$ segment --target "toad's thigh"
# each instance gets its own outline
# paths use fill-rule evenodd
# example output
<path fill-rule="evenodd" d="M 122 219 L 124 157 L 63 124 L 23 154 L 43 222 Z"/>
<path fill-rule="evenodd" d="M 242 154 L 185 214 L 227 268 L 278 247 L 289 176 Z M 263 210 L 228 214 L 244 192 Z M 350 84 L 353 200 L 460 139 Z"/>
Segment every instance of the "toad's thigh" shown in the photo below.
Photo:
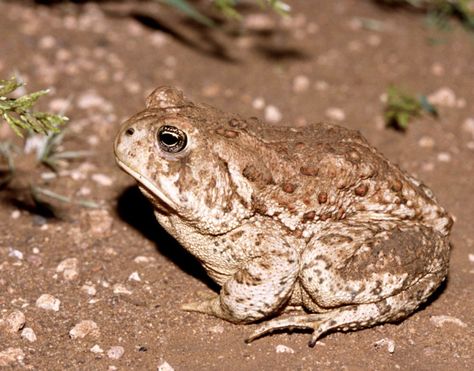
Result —
<path fill-rule="evenodd" d="M 398 227 L 386 231 L 382 231 L 362 225 L 350 225 L 345 222 L 333 225 L 322 234 L 312 240 L 303 254 L 300 281 L 302 288 L 302 299 L 308 304 L 310 300 L 322 308 L 331 308 L 345 305 L 375 302 L 406 290 L 426 275 L 434 273 L 441 280 L 447 272 L 449 249 L 447 240 L 428 227 L 417 225 Z M 305 305 L 310 309 L 312 305 Z"/>

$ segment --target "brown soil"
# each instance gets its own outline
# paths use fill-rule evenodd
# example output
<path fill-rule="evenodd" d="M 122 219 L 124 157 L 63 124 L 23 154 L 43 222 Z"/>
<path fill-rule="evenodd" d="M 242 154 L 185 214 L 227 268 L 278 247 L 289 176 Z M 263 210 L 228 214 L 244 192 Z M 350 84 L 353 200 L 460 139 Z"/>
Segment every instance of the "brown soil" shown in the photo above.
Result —
<path fill-rule="evenodd" d="M 140 2 L 58 3 L 51 7 L 30 2 L 0 1 L 0 76 L 7 77 L 17 71 L 29 83 L 28 90 L 52 86 L 55 94 L 43 99 L 43 109 L 59 109 L 71 104 L 66 112 L 70 121 L 63 145 L 66 150 L 93 150 L 94 156 L 65 163 L 56 177 L 46 168 L 35 165 L 33 155 L 18 161 L 17 179 L 0 192 L 0 318 L 9 319 L 15 309 L 23 313 L 37 340 L 29 342 L 21 320 L 0 326 L 0 361 L 12 367 L 45 370 L 80 369 L 166 369 L 167 364 L 176 370 L 268 369 L 369 370 L 463 370 L 474 369 L 473 351 L 474 205 L 474 36 L 454 22 L 448 32 L 427 27 L 421 14 L 379 7 L 370 1 L 341 0 L 337 1 L 293 1 L 293 20 L 282 21 L 272 15 L 247 18 L 247 29 L 226 25 L 216 29 L 203 28 L 158 5 Z M 180 311 L 180 305 L 195 300 L 197 291 L 214 289 L 197 262 L 158 227 L 149 205 L 138 192 L 132 179 L 116 168 L 111 143 L 121 120 L 143 108 L 145 97 L 154 87 L 165 84 L 178 86 L 196 101 L 203 101 L 229 111 L 265 117 L 265 109 L 257 108 L 263 97 L 268 119 L 279 119 L 268 105 L 278 108 L 285 122 L 301 125 L 311 121 L 342 119 L 342 124 L 359 130 L 388 157 L 429 184 L 443 205 L 455 216 L 449 281 L 425 307 L 400 324 L 389 324 L 358 332 L 328 334 L 311 350 L 308 333 L 280 333 L 264 337 L 249 345 L 243 341 L 255 326 L 236 326 L 211 317 Z M 391 83 L 425 94 L 438 93 L 440 119 L 425 117 L 415 120 L 405 134 L 383 127 L 381 95 Z M 36 215 L 27 196 L 29 182 L 76 199 L 90 199 L 102 205 L 98 211 L 55 202 L 59 219 Z M 82 320 L 93 320 L 99 328 L 82 338 L 71 339 L 69 331 Z M 44 310 L 35 304 L 42 294 L 49 294 L 60 300 L 59 310 Z M 370 30 L 362 19 L 376 19 L 381 30 Z M 58 273 L 58 264 L 70 258 L 69 269 Z M 19 361 L 8 361 L 7 352 L 23 355 Z M 12 133 L 2 124 L 0 137 L 6 139 Z M 259 14 L 258 8 L 246 7 L 245 14 Z"/>

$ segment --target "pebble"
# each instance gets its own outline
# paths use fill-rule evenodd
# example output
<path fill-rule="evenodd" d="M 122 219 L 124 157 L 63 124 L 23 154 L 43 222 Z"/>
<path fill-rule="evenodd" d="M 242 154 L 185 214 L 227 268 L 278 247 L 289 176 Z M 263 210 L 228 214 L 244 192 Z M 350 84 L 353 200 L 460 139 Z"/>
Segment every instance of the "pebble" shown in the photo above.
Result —
<path fill-rule="evenodd" d="M 295 353 L 294 349 L 291 348 L 287 346 L 280 344 L 278 345 L 277 345 L 275 349 L 276 349 L 276 353 L 288 353 L 292 354 Z"/>
<path fill-rule="evenodd" d="M 428 100 L 431 104 L 436 105 L 448 107 L 454 107 L 457 105 L 457 101 L 456 96 L 453 90 L 447 87 L 443 87 L 428 96 Z"/>
<path fill-rule="evenodd" d="M 123 347 L 121 346 L 112 346 L 107 352 L 107 356 L 111 359 L 120 359 L 123 355 L 125 351 Z"/>
<path fill-rule="evenodd" d="M 116 294 L 121 294 L 130 295 L 133 293 L 124 285 L 119 283 L 114 285 L 113 286 L 113 293 Z"/>
<path fill-rule="evenodd" d="M 343 110 L 339 108 L 331 107 L 332 108 L 328 108 L 325 113 L 328 118 L 332 120 L 341 121 L 345 120 L 346 116 L 344 111 Z"/>
<path fill-rule="evenodd" d="M 102 353 L 104 352 L 102 348 L 97 344 L 96 344 L 89 350 L 93 353 L 97 353 L 95 354 Z"/>
<path fill-rule="evenodd" d="M 263 109 L 265 106 L 265 101 L 262 97 L 258 97 L 253 100 L 252 105 L 253 108 L 259 110 Z"/>
<path fill-rule="evenodd" d="M 316 81 L 314 85 L 315 89 L 319 91 L 324 91 L 328 89 L 329 85 L 326 81 L 320 80 L 318 81 Z"/>
<path fill-rule="evenodd" d="M 439 315 L 437 316 L 432 316 L 430 319 L 431 322 L 433 322 L 435 326 L 439 328 L 443 326 L 446 323 L 452 323 L 456 325 L 464 328 L 467 327 L 467 324 L 455 317 L 450 316 L 446 315 Z"/>
<path fill-rule="evenodd" d="M 52 99 L 48 105 L 50 111 L 54 112 L 58 112 L 62 114 L 63 114 L 67 111 L 71 104 L 71 100 L 70 99 L 58 98 L 54 98 L 56 99 Z"/>
<path fill-rule="evenodd" d="M 59 263 L 59 264 L 56 269 L 56 272 L 60 273 L 64 273 L 63 274 L 64 279 L 68 281 L 76 279 L 79 276 L 78 267 L 79 262 L 77 258 L 68 258 Z"/>
<path fill-rule="evenodd" d="M 26 327 L 21 332 L 21 337 L 26 340 L 30 342 L 35 342 L 37 339 L 36 335 L 32 328 Z"/>
<path fill-rule="evenodd" d="M 108 112 L 112 111 L 112 107 L 111 103 L 106 101 L 103 97 L 99 96 L 96 92 L 92 91 L 88 91 L 88 92 L 81 94 L 77 100 L 77 104 L 78 108 L 83 109 L 97 109 Z"/>
<path fill-rule="evenodd" d="M 17 219 L 21 216 L 21 212 L 18 210 L 14 210 L 11 214 L 11 218 L 16 220 Z"/>
<path fill-rule="evenodd" d="M 431 137 L 427 136 L 424 136 L 420 138 L 418 142 L 418 145 L 423 148 L 433 148 L 435 144 L 435 140 Z"/>
<path fill-rule="evenodd" d="M 439 152 L 437 156 L 438 161 L 447 163 L 451 161 L 451 155 L 449 153 L 445 152 Z"/>
<path fill-rule="evenodd" d="M 395 349 L 395 343 L 392 339 L 384 338 L 375 342 L 374 345 L 377 348 L 384 346 L 382 345 L 387 345 L 387 349 L 390 354 L 394 353 Z"/>
<path fill-rule="evenodd" d="M 5 319 L 3 322 L 7 332 L 11 333 L 15 333 L 21 330 L 24 326 L 26 321 L 25 316 L 22 311 L 17 310 L 15 310 L 9 314 Z"/>
<path fill-rule="evenodd" d="M 474 254 L 468 254 L 468 258 L 471 263 L 474 263 Z"/>
<path fill-rule="evenodd" d="M 474 137 L 474 118 L 468 118 L 463 122 L 462 127 L 462 129 L 468 133 L 472 135 L 473 139 Z"/>
<path fill-rule="evenodd" d="M 113 179 L 108 176 L 104 174 L 99 173 L 91 175 L 91 179 L 94 181 L 99 185 L 108 187 L 112 185 L 113 183 Z"/>
<path fill-rule="evenodd" d="M 265 107 L 265 109 L 264 116 L 266 121 L 270 123 L 276 123 L 280 121 L 281 121 L 282 117 L 280 110 L 276 107 L 272 105 L 269 105 Z"/>
<path fill-rule="evenodd" d="M 308 77 L 304 75 L 297 75 L 293 80 L 293 84 L 292 84 L 294 92 L 299 93 L 307 91 L 310 85 L 310 81 Z"/>
<path fill-rule="evenodd" d="M 174 369 L 168 362 L 164 361 L 162 361 L 160 365 L 157 367 L 157 371 L 174 371 Z"/>
<path fill-rule="evenodd" d="M 16 249 L 10 248 L 9 247 L 9 251 L 8 256 L 11 257 L 15 258 L 19 260 L 23 260 L 24 256 L 24 254 L 20 251 Z"/>
<path fill-rule="evenodd" d="M 275 27 L 275 21 L 267 14 L 260 13 L 256 14 L 250 14 L 245 17 L 243 21 L 243 28 L 248 30 L 262 32 L 267 32 L 273 30 Z"/>
<path fill-rule="evenodd" d="M 443 66 L 439 63 L 434 63 L 431 67 L 431 73 L 435 76 L 439 77 L 444 75 L 445 74 L 445 70 Z"/>
<path fill-rule="evenodd" d="M 10 347 L 2 351 L 0 351 L 0 367 L 4 367 L 11 366 L 13 363 L 18 362 L 22 362 L 25 356 L 25 355 L 22 349 L 18 348 L 14 348 Z"/>
<path fill-rule="evenodd" d="M 202 95 L 206 97 L 213 98 L 219 96 L 221 92 L 221 87 L 217 84 L 215 83 L 204 86 L 202 89 Z"/>
<path fill-rule="evenodd" d="M 155 261 L 156 259 L 153 257 L 142 256 L 138 256 L 134 258 L 134 262 L 138 264 L 145 263 L 150 263 Z"/>
<path fill-rule="evenodd" d="M 87 336 L 97 337 L 100 333 L 98 326 L 94 321 L 90 320 L 84 320 L 82 321 L 81 321 L 77 324 L 69 331 L 69 335 L 71 339 L 81 339 Z"/>
<path fill-rule="evenodd" d="M 133 281 L 140 282 L 141 280 L 141 278 L 138 272 L 134 271 L 136 272 L 131 273 L 129 277 L 128 278 L 129 281 Z"/>
<path fill-rule="evenodd" d="M 60 300 L 49 294 L 42 294 L 36 301 L 36 305 L 37 307 L 42 309 L 55 311 L 59 311 L 60 305 L 61 304 Z"/>
<path fill-rule="evenodd" d="M 56 40 L 53 36 L 47 35 L 48 36 L 44 36 L 40 39 L 38 44 L 40 48 L 45 49 L 49 49 L 53 48 L 56 44 Z"/>
<path fill-rule="evenodd" d="M 97 292 L 97 291 L 95 287 L 96 286 L 84 284 L 81 288 L 81 290 L 85 293 L 90 296 L 95 296 Z"/>

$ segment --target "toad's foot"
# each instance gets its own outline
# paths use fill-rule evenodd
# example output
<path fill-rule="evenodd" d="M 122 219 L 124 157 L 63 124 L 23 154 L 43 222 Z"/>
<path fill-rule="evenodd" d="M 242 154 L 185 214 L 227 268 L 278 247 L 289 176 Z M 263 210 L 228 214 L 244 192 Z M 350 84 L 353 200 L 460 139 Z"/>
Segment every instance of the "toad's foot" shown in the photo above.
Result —
<path fill-rule="evenodd" d="M 291 316 L 285 318 L 268 321 L 256 330 L 251 336 L 246 339 L 247 344 L 248 343 L 268 333 L 281 329 L 311 329 L 313 332 L 311 339 L 308 344 L 310 347 L 314 347 L 319 337 L 324 333 L 333 328 L 339 327 L 333 319 L 335 313 L 324 313 L 322 314 L 310 314 Z"/>

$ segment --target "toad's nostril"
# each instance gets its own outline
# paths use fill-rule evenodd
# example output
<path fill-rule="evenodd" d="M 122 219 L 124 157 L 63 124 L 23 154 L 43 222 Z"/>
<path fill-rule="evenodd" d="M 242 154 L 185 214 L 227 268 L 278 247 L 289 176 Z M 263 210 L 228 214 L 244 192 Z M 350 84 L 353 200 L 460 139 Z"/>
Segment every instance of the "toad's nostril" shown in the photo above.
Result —
<path fill-rule="evenodd" d="M 135 130 L 131 127 L 127 129 L 125 133 L 127 136 L 131 136 L 133 135 Z"/>

